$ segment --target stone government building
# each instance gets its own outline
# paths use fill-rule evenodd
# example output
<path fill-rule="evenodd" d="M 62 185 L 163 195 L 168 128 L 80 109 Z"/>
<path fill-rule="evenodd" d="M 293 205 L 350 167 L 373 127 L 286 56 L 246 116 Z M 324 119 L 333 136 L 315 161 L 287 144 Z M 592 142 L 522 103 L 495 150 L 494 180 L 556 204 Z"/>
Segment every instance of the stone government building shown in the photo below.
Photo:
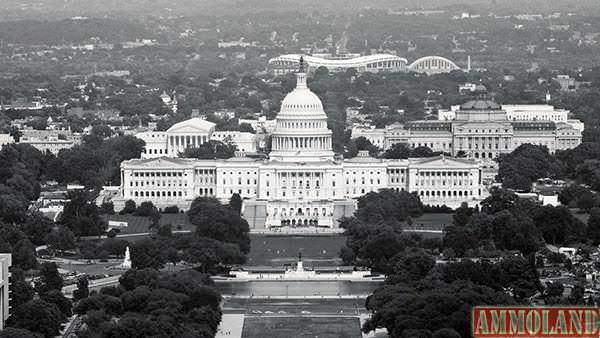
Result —
<path fill-rule="evenodd" d="M 240 152 L 233 158 L 222 160 L 201 160 L 175 157 L 180 144 L 162 134 L 156 144 L 148 143 L 149 149 L 164 149 L 163 154 L 144 154 L 144 158 L 125 161 L 121 164 L 121 184 L 117 197 L 113 199 L 116 209 L 122 208 L 127 200 L 133 200 L 138 204 L 144 201 L 151 201 L 159 208 L 176 205 L 185 211 L 197 196 L 213 196 L 226 203 L 235 192 L 243 198 L 242 212 L 252 229 L 265 229 L 282 226 L 306 226 L 337 227 L 337 220 L 354 212 L 357 198 L 369 192 L 385 188 L 418 193 L 424 204 L 458 207 L 462 202 L 477 204 L 485 195 L 482 179 L 482 167 L 479 161 L 441 156 L 427 158 L 396 160 L 370 158 L 367 152 L 360 152 L 357 157 L 342 160 L 332 152 L 332 133 L 327 127 L 327 118 L 320 100 L 307 86 L 306 73 L 301 70 L 297 75 L 297 86 L 282 102 L 272 137 L 272 149 L 268 159 L 250 158 Z M 204 122 L 189 120 L 173 127 L 171 131 L 189 133 L 183 138 L 188 146 L 207 139 L 209 132 L 194 137 L 190 124 L 201 123 L 204 131 L 211 128 Z"/>
<path fill-rule="evenodd" d="M 411 121 L 405 124 L 394 124 L 382 129 L 358 126 L 352 129 L 352 138 L 364 137 L 384 150 L 397 143 L 403 143 L 412 147 L 427 146 L 435 152 L 445 152 L 455 156 L 462 156 L 482 162 L 484 166 L 492 167 L 496 165 L 495 158 L 502 154 L 509 153 L 522 144 L 530 144 L 546 146 L 550 153 L 576 147 L 581 143 L 584 124 L 578 120 L 568 120 L 568 111 L 555 109 L 548 105 L 501 105 L 489 100 L 477 100 L 467 102 L 453 110 L 439 112 L 438 120 Z"/>

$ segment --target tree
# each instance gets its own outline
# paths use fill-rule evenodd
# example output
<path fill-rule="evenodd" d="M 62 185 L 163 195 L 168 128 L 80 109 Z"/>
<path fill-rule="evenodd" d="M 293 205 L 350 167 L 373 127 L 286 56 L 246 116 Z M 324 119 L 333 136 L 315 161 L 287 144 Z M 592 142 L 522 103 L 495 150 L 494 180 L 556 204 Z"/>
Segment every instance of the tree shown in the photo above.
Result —
<path fill-rule="evenodd" d="M 63 279 L 58 271 L 58 266 L 53 262 L 46 262 L 41 264 L 39 269 L 40 275 L 39 279 L 36 283 L 36 291 L 41 294 L 47 292 L 51 290 L 56 290 L 61 291 L 63 286 Z"/>
<path fill-rule="evenodd" d="M 136 215 L 141 216 L 145 216 L 149 218 L 151 223 L 151 228 L 156 228 L 158 225 L 161 217 L 160 213 L 156 207 L 154 206 L 152 202 L 148 201 L 143 201 L 138 207 L 135 212 Z"/>
<path fill-rule="evenodd" d="M 414 193 L 410 193 L 403 191 L 398 192 L 392 189 L 382 189 L 377 192 L 371 192 L 358 198 L 358 207 L 354 215 L 359 219 L 366 222 L 376 223 L 384 221 L 396 221 L 400 222 L 405 220 L 409 217 L 417 217 L 422 215 L 423 211 L 423 206 L 418 196 Z"/>
<path fill-rule="evenodd" d="M 428 147 L 424 146 L 419 146 L 421 147 L 417 147 L 411 151 L 411 157 L 424 158 L 435 156 L 432 150 Z"/>
<path fill-rule="evenodd" d="M 109 201 L 108 202 L 104 202 L 101 204 L 100 211 L 102 214 L 113 215 L 115 214 L 114 206 L 113 202 Z"/>
<path fill-rule="evenodd" d="M 143 201 L 137 208 L 135 212 L 135 215 L 140 216 L 149 217 L 152 213 L 154 211 L 155 207 L 151 201 Z"/>
<path fill-rule="evenodd" d="M 180 210 L 179 210 L 178 206 L 174 205 L 173 206 L 169 206 L 164 208 L 163 211 L 163 213 L 168 214 L 175 214 L 179 213 Z"/>
<path fill-rule="evenodd" d="M 89 284 L 87 276 L 83 276 L 78 278 L 77 283 L 77 288 L 73 293 L 73 297 L 75 301 L 77 301 L 88 297 L 89 295 L 89 290 L 88 286 Z"/>
<path fill-rule="evenodd" d="M 72 310 L 72 304 L 70 300 L 64 296 L 60 290 L 50 290 L 40 295 L 40 298 L 44 301 L 48 303 L 56 305 L 65 317 L 69 317 L 72 313 L 71 308 Z"/>
<path fill-rule="evenodd" d="M 23 134 L 19 129 L 19 128 L 15 126 L 11 126 L 9 134 L 13 139 L 15 143 L 19 143 L 20 142 L 20 138 L 24 135 Z"/>
<path fill-rule="evenodd" d="M 76 247 L 76 242 L 75 237 L 72 231 L 64 226 L 61 226 L 55 229 L 47 235 L 46 240 L 47 243 L 52 249 L 60 251 L 65 251 L 73 249 Z"/>
<path fill-rule="evenodd" d="M 170 224 L 167 224 L 160 226 L 157 231 L 157 235 L 161 237 L 168 238 L 172 237 L 173 236 L 172 227 Z"/>
<path fill-rule="evenodd" d="M 242 198 L 241 197 L 238 193 L 234 193 L 231 197 L 229 203 L 229 207 L 233 210 L 239 215 L 241 215 L 242 202 Z"/>
<path fill-rule="evenodd" d="M 131 256 L 132 266 L 137 269 L 152 268 L 161 268 L 164 263 L 161 253 L 161 249 L 156 241 L 151 239 L 145 239 L 140 241 L 135 242 L 131 248 Z"/>
<path fill-rule="evenodd" d="M 443 247 L 447 249 L 451 249 L 455 256 L 463 257 L 468 250 L 477 248 L 479 245 L 479 239 L 475 230 L 471 228 L 469 228 L 462 226 L 453 226 L 455 225 L 446 227 L 443 239 Z M 453 258 L 452 256 L 447 258 Z"/>
<path fill-rule="evenodd" d="M 590 215 L 588 219 L 587 228 L 587 237 L 597 246 L 600 242 L 600 208 L 597 207 L 590 210 Z"/>
<path fill-rule="evenodd" d="M 54 225 L 52 221 L 40 213 L 36 212 L 32 212 L 27 214 L 25 221 L 20 228 L 27 236 L 34 245 L 41 245 L 46 244 L 46 237 L 50 232 Z"/>
<path fill-rule="evenodd" d="M 581 164 L 577 166 L 575 174 L 575 178 L 579 183 L 583 183 L 589 185 L 592 189 L 596 191 L 600 191 L 600 160 L 596 159 L 591 159 L 585 161 Z"/>
<path fill-rule="evenodd" d="M 139 269 L 134 268 L 127 271 L 120 277 L 119 282 L 121 286 L 125 288 L 125 290 L 133 290 L 140 286 L 147 286 L 153 288 L 158 285 L 159 275 L 157 270 L 151 268 L 147 268 Z"/>
<path fill-rule="evenodd" d="M 390 260 L 407 246 L 402 234 L 402 229 L 399 223 L 392 222 L 375 224 L 371 223 L 363 222 L 355 218 L 349 218 L 342 220 L 340 226 L 346 229 L 344 233 L 347 239 L 346 246 L 351 250 L 352 255 L 346 252 L 347 257 L 352 256 L 354 265 L 368 267 L 377 272 L 387 273 L 391 271 Z"/>
<path fill-rule="evenodd" d="M 10 304 L 13 309 L 33 299 L 35 292 L 33 288 L 30 283 L 26 282 L 25 277 L 23 270 L 13 266 L 11 270 L 10 287 L 11 296 L 11 300 Z"/>
<path fill-rule="evenodd" d="M 362 136 L 357 138 L 350 140 L 347 151 L 344 155 L 344 157 L 349 158 L 356 157 L 359 151 L 368 151 L 370 156 L 374 157 L 378 155 L 380 151 L 378 147 L 372 144 L 370 140 Z"/>
<path fill-rule="evenodd" d="M 518 196 L 512 192 L 504 189 L 493 187 L 490 191 L 490 195 L 480 203 L 483 212 L 490 214 L 493 214 L 505 210 L 509 210 L 516 206 L 518 200 Z"/>
<path fill-rule="evenodd" d="M 59 223 L 71 230 L 77 237 L 84 236 L 100 236 L 105 230 L 107 225 L 105 220 L 100 215 L 100 211 L 95 203 L 92 195 L 85 191 L 78 192 L 69 192 L 69 201 L 65 206 L 62 214 L 60 218 Z"/>
<path fill-rule="evenodd" d="M 543 206 L 537 210 L 533 217 L 536 227 L 540 230 L 543 237 L 546 242 L 555 245 L 561 245 L 571 238 L 580 242 L 585 234 L 585 225 L 571 214 L 571 213 L 567 208 L 563 207 Z"/>
<path fill-rule="evenodd" d="M 467 203 L 463 202 L 460 207 L 456 209 L 454 214 L 453 217 L 453 224 L 456 226 L 460 226 L 458 227 L 464 226 L 468 223 L 472 215 L 473 215 L 474 209 L 469 207 Z"/>
<path fill-rule="evenodd" d="M 234 156 L 237 150 L 237 146 L 230 142 L 222 142 L 214 140 L 210 140 L 194 148 L 187 148 L 184 152 L 179 154 L 180 157 L 188 158 L 207 159 L 225 159 L 230 158 Z"/>
<path fill-rule="evenodd" d="M 205 273 L 217 273 L 217 266 L 239 264 L 244 263 L 244 257 L 241 252 L 238 244 L 232 243 L 226 243 L 210 238 L 196 236 L 186 248 L 184 252 L 184 260 L 190 263 L 199 264 L 199 268 Z"/>
<path fill-rule="evenodd" d="M 136 205 L 135 201 L 131 200 L 127 200 L 124 205 L 124 207 L 120 212 L 121 215 L 134 213 L 136 210 Z"/>
<path fill-rule="evenodd" d="M 195 199 L 192 203 L 188 213 L 189 220 L 196 228 L 195 235 L 201 237 L 206 237 L 215 239 L 220 241 L 238 244 L 241 253 L 248 253 L 250 248 L 249 227 L 247 221 L 243 219 L 240 215 L 230 208 L 223 205 L 215 198 L 200 197 Z"/>
<path fill-rule="evenodd" d="M 450 328 L 443 328 L 436 331 L 432 333 L 432 338 L 459 338 L 461 337 L 459 333 L 455 330 Z"/>
<path fill-rule="evenodd" d="M 32 269 L 36 267 L 37 265 L 36 253 L 34 245 L 28 239 L 24 239 L 17 242 L 12 249 L 12 253 L 13 255 L 12 260 L 13 266 L 26 270 Z"/>
<path fill-rule="evenodd" d="M 435 259 L 429 254 L 422 249 L 414 248 L 409 248 L 394 256 L 391 261 L 391 274 L 388 278 L 387 283 L 395 283 L 400 281 L 407 282 L 418 281 L 424 278 L 429 274 L 430 270 L 434 268 L 435 264 Z"/>
<path fill-rule="evenodd" d="M 571 184 L 561 190 L 558 196 L 560 203 L 566 206 L 574 206 L 579 196 L 588 192 L 590 190 L 577 184 Z"/>
<path fill-rule="evenodd" d="M 510 153 L 501 155 L 498 159 L 499 165 L 498 176 L 504 188 L 509 188 L 528 192 L 531 188 L 531 183 L 540 178 L 561 178 L 563 169 L 561 163 L 556 159 L 550 155 L 547 148 L 530 144 L 522 144 Z"/>
<path fill-rule="evenodd" d="M 410 147 L 406 144 L 402 143 L 395 143 L 383 154 L 383 158 L 390 159 L 406 159 L 410 157 L 411 155 L 411 151 Z"/>
<path fill-rule="evenodd" d="M 252 126 L 248 123 L 240 123 L 239 126 L 239 131 L 242 132 L 256 133 L 256 132 Z"/>
<path fill-rule="evenodd" d="M 385 327 L 391 337 L 403 337 L 416 330 L 425 330 L 436 331 L 442 329 L 451 329 L 459 333 L 459 336 L 466 337 L 471 334 L 470 315 L 471 308 L 476 305 L 497 304 L 509 305 L 515 302 L 502 292 L 497 292 L 487 287 L 463 281 L 458 281 L 451 283 L 435 283 L 435 285 L 426 285 L 416 288 L 405 284 L 385 285 L 375 290 L 375 292 L 367 298 L 366 308 L 373 313 L 363 326 L 362 330 L 366 333 L 380 327 Z"/>
<path fill-rule="evenodd" d="M 60 331 L 62 322 L 66 319 L 56 305 L 48 303 L 42 300 L 33 300 L 21 305 L 14 310 L 8 320 L 7 325 L 12 327 L 25 329 L 42 334 L 46 338 L 52 338 L 58 335 Z"/>
<path fill-rule="evenodd" d="M 26 329 L 15 328 L 11 327 L 6 327 L 4 330 L 0 331 L 0 338 L 41 338 L 43 337 L 40 333 L 35 333 Z"/>

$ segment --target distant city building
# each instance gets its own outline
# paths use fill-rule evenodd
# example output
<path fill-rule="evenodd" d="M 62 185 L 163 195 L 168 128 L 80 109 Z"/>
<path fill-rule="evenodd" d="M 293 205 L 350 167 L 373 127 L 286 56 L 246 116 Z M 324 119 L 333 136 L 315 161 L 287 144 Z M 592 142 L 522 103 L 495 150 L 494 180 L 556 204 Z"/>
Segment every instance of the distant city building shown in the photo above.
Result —
<path fill-rule="evenodd" d="M 212 134 L 214 126 L 209 122 L 198 120 L 181 122 L 161 136 L 163 157 L 127 160 L 121 163 L 121 184 L 119 194 L 113 201 L 116 209 L 122 208 L 128 199 L 137 202 L 150 201 L 159 208 L 175 205 L 186 211 L 197 196 L 213 196 L 226 203 L 235 192 L 243 198 L 242 214 L 253 230 L 269 229 L 285 226 L 316 226 L 330 228 L 337 227 L 339 219 L 353 214 L 357 197 L 386 188 L 402 191 L 416 192 L 425 204 L 458 207 L 463 201 L 475 206 L 485 196 L 481 165 L 475 161 L 441 156 L 426 158 L 399 160 L 387 160 L 370 157 L 367 151 L 360 152 L 358 157 L 342 160 L 332 151 L 332 131 L 327 128 L 327 118 L 320 99 L 307 86 L 307 74 L 299 71 L 295 89 L 283 99 L 272 136 L 271 149 L 268 159 L 249 158 L 240 153 L 233 158 L 222 160 L 206 160 L 166 157 L 163 153 L 174 154 L 174 149 L 183 150 L 188 145 L 204 141 Z"/>
<path fill-rule="evenodd" d="M 590 83 L 591 82 L 586 82 L 578 81 L 574 78 L 573 78 L 568 75 L 557 75 L 556 77 L 552 79 L 552 80 L 556 82 L 560 85 L 561 89 L 560 90 L 564 92 L 572 92 L 577 90 L 583 85 L 589 85 Z"/>
<path fill-rule="evenodd" d="M 269 134 L 275 130 L 276 124 L 276 119 L 268 120 L 266 116 L 261 116 L 257 119 L 238 119 L 239 124 L 245 123 L 250 125 L 257 133 L 263 133 Z"/>
<path fill-rule="evenodd" d="M 308 67 L 307 71 L 314 71 L 320 67 L 325 67 L 331 72 L 341 72 L 350 69 L 355 69 L 358 73 L 369 72 L 375 73 L 382 72 L 399 72 L 406 71 L 408 61 L 404 58 L 390 54 L 378 54 L 362 56 L 359 54 L 345 54 L 341 55 L 323 54 L 315 54 L 311 56 L 305 56 L 298 54 L 288 54 L 273 58 L 268 61 L 269 70 L 275 75 L 279 75 L 296 72 L 300 63 L 300 58 L 303 57 Z"/>
<path fill-rule="evenodd" d="M 246 42 L 244 38 L 239 39 L 241 40 L 233 41 L 222 41 L 218 42 L 218 48 L 234 48 L 236 47 L 241 48 L 245 48 L 253 46 L 256 46 L 256 42 Z"/>
<path fill-rule="evenodd" d="M 56 155 L 63 149 L 69 149 L 81 142 L 81 135 L 72 133 L 70 130 L 47 130 L 21 129 L 22 135 L 19 141 L 20 144 L 28 144 L 44 153 L 49 152 Z"/>
<path fill-rule="evenodd" d="M 487 93 L 487 89 L 484 85 L 480 84 L 470 83 L 465 83 L 461 85 L 460 85 L 458 89 L 459 93 L 462 94 L 483 94 Z"/>
<path fill-rule="evenodd" d="M 160 97 L 165 107 L 166 107 L 172 111 L 173 113 L 177 113 L 178 107 L 177 97 L 175 92 L 171 95 L 166 94 L 164 90 L 160 96 Z"/>
<path fill-rule="evenodd" d="M 10 284 L 9 282 L 10 274 L 9 270 L 12 264 L 11 258 L 11 254 L 3 253 L 0 256 L 0 331 L 4 330 L 4 323 L 8 318 L 10 314 L 10 292 L 9 288 Z"/>
<path fill-rule="evenodd" d="M 0 134 L 0 149 L 2 149 L 2 147 L 8 144 L 14 143 L 14 141 L 13 137 L 9 134 Z"/>

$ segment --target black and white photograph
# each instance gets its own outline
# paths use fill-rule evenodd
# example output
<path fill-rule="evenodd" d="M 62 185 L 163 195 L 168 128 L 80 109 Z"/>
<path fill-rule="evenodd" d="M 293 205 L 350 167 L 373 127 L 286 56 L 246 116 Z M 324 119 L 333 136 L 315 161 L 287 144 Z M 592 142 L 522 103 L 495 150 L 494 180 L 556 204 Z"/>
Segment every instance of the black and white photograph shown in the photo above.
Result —
<path fill-rule="evenodd" d="M 600 329 L 600 0 L 0 0 L 0 338 L 599 338 Z"/>

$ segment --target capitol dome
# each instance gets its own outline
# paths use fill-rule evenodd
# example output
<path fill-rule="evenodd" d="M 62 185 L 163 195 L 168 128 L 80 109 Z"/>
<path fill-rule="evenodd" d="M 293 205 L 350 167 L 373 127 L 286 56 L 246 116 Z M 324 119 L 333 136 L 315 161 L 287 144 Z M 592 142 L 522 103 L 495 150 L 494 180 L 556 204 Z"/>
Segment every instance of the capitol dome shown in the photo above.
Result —
<path fill-rule="evenodd" d="M 307 87 L 307 75 L 304 71 L 304 66 L 302 58 L 299 71 L 297 75 L 297 87 L 283 99 L 280 111 L 276 118 L 276 126 L 272 136 L 272 150 L 270 157 L 277 160 L 284 161 L 304 162 L 311 161 L 332 160 L 334 155 L 332 149 L 331 131 L 327 127 L 327 116 L 324 111 L 322 103 L 318 96 Z"/>
<path fill-rule="evenodd" d="M 278 119 L 287 118 L 327 118 L 325 112 L 324 112 L 322 103 L 318 96 L 308 88 L 306 74 L 302 72 L 297 74 L 297 84 L 295 89 L 286 95 L 281 104 L 280 112 L 277 117 Z"/>
<path fill-rule="evenodd" d="M 281 104 L 281 109 L 278 117 L 283 117 L 283 115 L 292 115 L 296 116 L 304 114 L 315 115 L 313 114 L 325 115 L 322 103 L 318 96 L 309 89 L 307 88 L 295 88 L 293 91 L 286 95 Z"/>

